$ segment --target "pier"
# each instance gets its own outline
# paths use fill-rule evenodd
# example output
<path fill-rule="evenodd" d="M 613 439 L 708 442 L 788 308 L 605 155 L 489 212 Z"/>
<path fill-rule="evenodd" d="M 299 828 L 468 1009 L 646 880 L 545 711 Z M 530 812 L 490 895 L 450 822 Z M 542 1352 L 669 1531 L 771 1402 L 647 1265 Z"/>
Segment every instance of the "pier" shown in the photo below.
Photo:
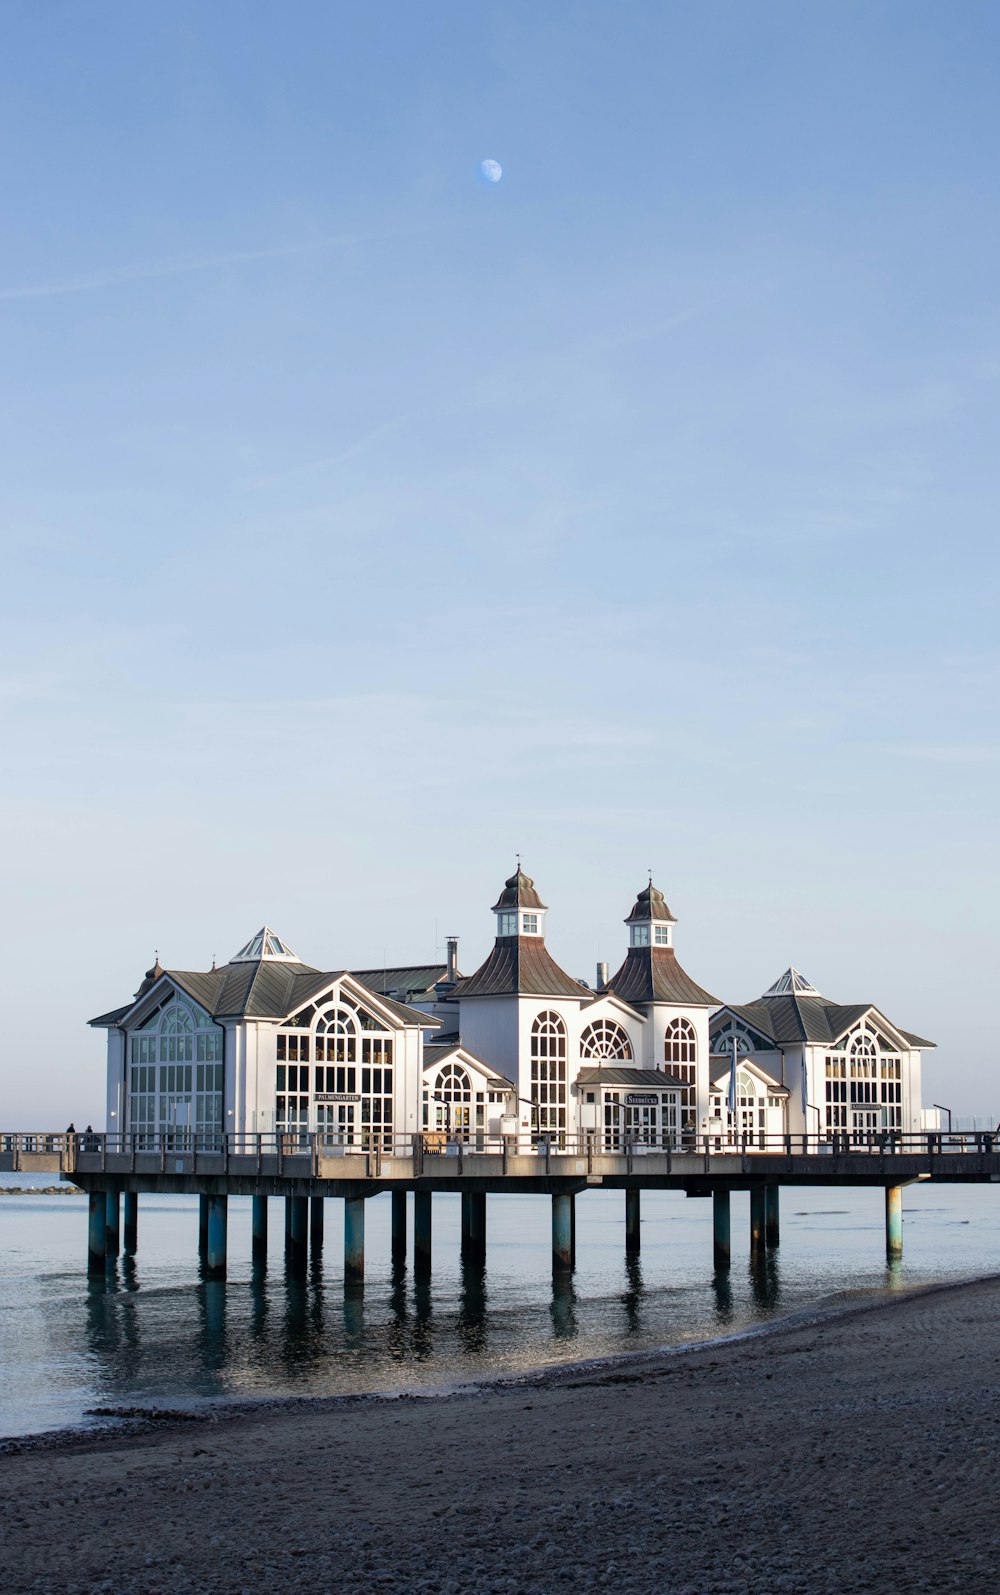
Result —
<path fill-rule="evenodd" d="M 903 1189 L 914 1182 L 1000 1183 L 1000 1138 L 990 1133 L 805 1137 L 746 1137 L 736 1146 L 707 1137 L 674 1147 L 615 1141 L 610 1147 L 594 1134 L 524 1147 L 513 1136 L 498 1143 L 448 1142 L 438 1136 L 380 1137 L 368 1148 L 343 1148 L 322 1134 L 232 1136 L 200 1139 L 193 1134 L 135 1135 L 0 1132 L 0 1170 L 56 1172 L 89 1194 L 88 1269 L 99 1272 L 121 1251 L 134 1255 L 140 1243 L 141 1194 L 186 1194 L 199 1196 L 198 1248 L 207 1277 L 224 1278 L 227 1264 L 228 1197 L 252 1197 L 252 1256 L 258 1264 L 266 1257 L 270 1199 L 283 1199 L 286 1258 L 295 1270 L 324 1245 L 326 1202 L 343 1202 L 344 1282 L 360 1286 L 365 1276 L 365 1200 L 382 1192 L 391 1192 L 391 1253 L 397 1267 L 409 1256 L 408 1196 L 412 1195 L 413 1267 L 419 1277 L 432 1272 L 432 1196 L 448 1192 L 462 1197 L 461 1247 L 464 1260 L 483 1262 L 487 1252 L 487 1198 L 514 1193 L 547 1194 L 552 1202 L 552 1268 L 557 1275 L 575 1267 L 577 1198 L 596 1188 L 623 1192 L 624 1249 L 629 1256 L 640 1253 L 642 1191 L 674 1190 L 711 1201 L 713 1266 L 725 1270 L 732 1259 L 731 1192 L 750 1192 L 749 1254 L 760 1257 L 780 1245 L 780 1189 L 784 1187 L 867 1187 L 884 1192 L 886 1256 L 891 1260 L 902 1257 Z"/>

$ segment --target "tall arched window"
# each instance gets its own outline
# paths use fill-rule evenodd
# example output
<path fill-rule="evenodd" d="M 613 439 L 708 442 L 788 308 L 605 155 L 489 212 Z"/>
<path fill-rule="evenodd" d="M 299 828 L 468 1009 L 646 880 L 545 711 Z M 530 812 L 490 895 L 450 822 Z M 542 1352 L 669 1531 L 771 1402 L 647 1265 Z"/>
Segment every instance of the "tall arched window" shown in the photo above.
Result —
<path fill-rule="evenodd" d="M 696 1128 L 697 1112 L 697 1041 L 695 1029 L 689 1020 L 680 1016 L 669 1023 L 665 1031 L 664 1050 L 664 1061 L 668 1072 L 684 1083 L 680 1094 L 681 1128 L 686 1131 Z"/>
<path fill-rule="evenodd" d="M 696 1032 L 690 1021 L 681 1017 L 673 1020 L 667 1027 L 665 1034 L 665 1063 L 696 1063 Z"/>
<path fill-rule="evenodd" d="M 567 1122 L 567 1037 L 564 1022 L 556 1012 L 544 1011 L 536 1017 L 531 1030 L 531 1095 L 535 1108 L 536 1129 L 539 1134 L 554 1134 L 563 1140 Z"/>
<path fill-rule="evenodd" d="M 357 1058 L 357 1030 L 355 1017 L 347 1008 L 337 1007 L 321 1015 L 316 1024 L 316 1060 L 334 1063 L 355 1063 Z"/>
<path fill-rule="evenodd" d="M 205 1011 L 176 998 L 161 1014 L 153 1016 L 142 1030 L 131 1037 L 131 1047 L 127 1119 L 128 1127 L 144 1140 L 158 1133 L 168 1133 L 176 1146 L 187 1145 L 191 1132 L 215 1141 L 222 1131 L 224 1032 Z"/>
<path fill-rule="evenodd" d="M 581 1057 L 587 1059 L 611 1060 L 628 1062 L 633 1060 L 633 1051 L 628 1035 L 621 1025 L 609 1020 L 599 1020 L 590 1025 L 582 1034 L 580 1044 Z"/>
<path fill-rule="evenodd" d="M 461 1065 L 451 1062 L 442 1066 L 435 1085 L 427 1090 L 431 1112 L 429 1121 L 457 1138 L 465 1138 L 470 1131 L 473 1094 L 471 1077 Z"/>

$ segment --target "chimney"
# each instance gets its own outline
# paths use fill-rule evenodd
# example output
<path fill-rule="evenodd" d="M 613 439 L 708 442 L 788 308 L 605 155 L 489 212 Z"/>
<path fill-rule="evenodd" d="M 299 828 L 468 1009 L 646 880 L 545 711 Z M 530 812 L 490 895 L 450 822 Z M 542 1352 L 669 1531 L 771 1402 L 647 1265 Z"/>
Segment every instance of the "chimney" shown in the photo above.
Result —
<path fill-rule="evenodd" d="M 449 936 L 446 941 L 447 953 L 447 979 L 450 984 L 458 981 L 458 936 Z"/>
<path fill-rule="evenodd" d="M 600 991 L 604 989 L 607 985 L 609 970 L 608 962 L 604 961 L 599 961 L 596 966 L 596 989 Z"/>

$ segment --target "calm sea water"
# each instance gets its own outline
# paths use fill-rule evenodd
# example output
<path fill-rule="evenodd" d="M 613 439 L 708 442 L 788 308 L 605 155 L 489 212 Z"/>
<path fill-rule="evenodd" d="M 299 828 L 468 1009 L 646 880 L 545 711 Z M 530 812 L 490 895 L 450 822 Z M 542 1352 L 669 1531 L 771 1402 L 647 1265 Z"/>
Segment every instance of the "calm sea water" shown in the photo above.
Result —
<path fill-rule="evenodd" d="M 72 1196 L 0 1195 L 0 1436 L 96 1422 L 86 1410 L 99 1405 L 185 1405 L 235 1398 L 314 1395 L 447 1386 L 554 1363 L 708 1338 L 814 1304 L 1000 1270 L 1000 1187 L 916 1186 L 904 1192 L 904 1261 L 886 1268 L 882 1191 L 782 1190 L 781 1248 L 759 1267 L 749 1265 L 749 1198 L 733 1197 L 733 1265 L 724 1277 L 712 1273 L 711 1203 L 671 1193 L 642 1194 L 642 1259 L 625 1259 L 623 1193 L 590 1191 L 577 1199 L 577 1268 L 571 1282 L 554 1286 L 550 1270 L 550 1203 L 545 1197 L 508 1196 L 489 1198 L 487 1269 L 463 1269 L 459 1259 L 460 1198 L 443 1195 L 434 1199 L 434 1274 L 428 1285 L 390 1267 L 388 1195 L 368 1201 L 366 1288 L 345 1293 L 342 1271 L 342 1203 L 327 1203 L 326 1247 L 304 1278 L 290 1277 L 283 1264 L 283 1204 L 271 1202 L 271 1255 L 265 1272 L 250 1267 L 250 1200 L 230 1199 L 228 1280 L 223 1284 L 198 1277 L 196 1197 L 140 1197 L 139 1252 L 93 1283 L 86 1276 L 86 1199 Z M 41 1187 L 53 1177 L 0 1175 L 0 1184 Z"/>

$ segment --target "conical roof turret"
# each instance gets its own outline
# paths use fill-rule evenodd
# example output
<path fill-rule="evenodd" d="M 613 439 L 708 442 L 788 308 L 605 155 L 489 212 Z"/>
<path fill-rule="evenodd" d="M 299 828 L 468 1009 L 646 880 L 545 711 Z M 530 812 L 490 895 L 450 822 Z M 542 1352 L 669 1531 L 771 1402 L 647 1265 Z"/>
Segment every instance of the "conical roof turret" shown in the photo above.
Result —
<path fill-rule="evenodd" d="M 662 892 L 655 886 L 651 877 L 648 885 L 639 892 L 635 903 L 625 922 L 627 924 L 646 921 L 677 923 L 676 918 L 667 905 Z"/>
<path fill-rule="evenodd" d="M 514 874 L 505 881 L 504 888 L 492 909 L 493 913 L 506 909 L 524 909 L 545 911 L 546 907 L 536 890 L 534 880 L 523 872 L 518 861 L 518 866 Z"/>

